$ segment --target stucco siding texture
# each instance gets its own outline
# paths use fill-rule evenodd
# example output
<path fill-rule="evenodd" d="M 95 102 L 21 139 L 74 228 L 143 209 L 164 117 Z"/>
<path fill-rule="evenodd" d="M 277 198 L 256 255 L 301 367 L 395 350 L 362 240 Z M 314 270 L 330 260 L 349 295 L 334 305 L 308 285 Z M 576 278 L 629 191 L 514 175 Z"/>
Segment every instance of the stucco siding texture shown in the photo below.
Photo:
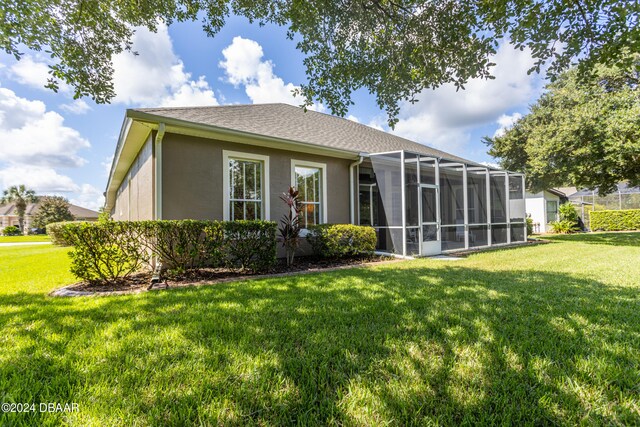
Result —
<path fill-rule="evenodd" d="M 153 211 L 154 207 L 153 190 L 154 181 L 153 176 L 153 152 L 152 137 L 149 136 L 133 163 L 130 169 L 117 192 L 115 206 L 112 212 L 112 218 L 116 220 L 148 220 L 153 219 Z"/>
<path fill-rule="evenodd" d="M 306 154 L 300 152 L 280 150 L 256 146 L 167 133 L 163 138 L 162 207 L 162 219 L 192 219 L 223 220 L 223 175 L 228 172 L 223 162 L 223 150 L 269 156 L 270 204 L 270 220 L 278 221 L 287 209 L 278 197 L 291 186 L 291 159 L 309 161 L 327 164 L 327 207 L 328 223 L 349 223 L 349 160 Z"/>

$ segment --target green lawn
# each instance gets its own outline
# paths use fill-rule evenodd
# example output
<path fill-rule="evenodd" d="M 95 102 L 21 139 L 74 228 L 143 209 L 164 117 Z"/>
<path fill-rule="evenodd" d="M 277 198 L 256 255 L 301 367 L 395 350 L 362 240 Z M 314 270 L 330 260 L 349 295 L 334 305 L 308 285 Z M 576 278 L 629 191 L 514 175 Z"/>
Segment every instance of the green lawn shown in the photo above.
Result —
<path fill-rule="evenodd" d="M 50 298 L 43 293 L 66 279 L 64 249 L 34 247 L 14 249 L 19 258 L 0 251 L 0 391 L 3 401 L 79 403 L 79 412 L 68 414 L 0 414 L 0 425 L 208 425 L 227 424 L 466 425 L 487 424 L 526 425 L 640 425 L 640 233 L 614 233 L 605 235 L 560 237 L 554 243 L 475 254 L 461 261 L 416 260 L 369 268 L 114 297 Z M 21 282 L 6 286 L 6 261 L 27 269 L 9 280 Z M 33 258 L 38 257 L 49 266 L 34 274 Z"/>
<path fill-rule="evenodd" d="M 28 242 L 49 242 L 51 238 L 47 235 L 23 235 L 19 236 L 0 236 L 0 243 L 7 243 Z"/>

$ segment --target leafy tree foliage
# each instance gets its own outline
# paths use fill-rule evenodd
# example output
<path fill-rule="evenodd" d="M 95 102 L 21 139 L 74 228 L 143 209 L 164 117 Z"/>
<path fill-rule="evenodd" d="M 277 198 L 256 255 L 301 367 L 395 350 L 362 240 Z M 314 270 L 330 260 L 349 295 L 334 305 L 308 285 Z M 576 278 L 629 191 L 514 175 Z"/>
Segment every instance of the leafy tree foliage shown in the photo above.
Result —
<path fill-rule="evenodd" d="M 466 80 L 475 77 L 490 78 L 491 56 L 501 40 L 508 40 L 518 48 L 530 47 L 536 62 L 534 69 L 539 71 L 545 63 L 549 65 L 548 72 L 552 77 L 577 60 L 582 71 L 588 71 L 597 63 L 629 65 L 623 53 L 640 51 L 640 4 L 634 0 L 565 1 L 561 0 L 439 0 L 338 0 L 306 1 L 284 0 L 126 0 L 9 0 L 4 2 L 0 15 L 0 48 L 19 59 L 23 55 L 22 47 L 48 53 L 53 59 L 48 86 L 56 91 L 61 80 L 75 87 L 75 97 L 89 96 L 100 103 L 109 102 L 114 96 L 112 59 L 114 54 L 132 50 L 131 38 L 136 25 L 155 30 L 159 22 L 191 21 L 201 19 L 206 33 L 212 37 L 222 28 L 230 14 L 244 16 L 261 24 L 270 23 L 288 27 L 289 36 L 304 54 L 308 82 L 300 87 L 305 106 L 320 100 L 336 114 L 345 115 L 352 102 L 352 92 L 362 88 L 376 95 L 378 106 L 388 112 L 391 124 L 395 123 L 401 100 L 415 101 L 415 96 L 423 90 L 451 82 L 463 89 Z"/>
<path fill-rule="evenodd" d="M 3 192 L 3 196 L 0 200 L 0 204 L 8 204 L 12 203 L 15 204 L 15 213 L 18 215 L 20 230 L 24 231 L 24 218 L 27 206 L 30 203 L 34 203 L 38 201 L 38 199 L 33 190 L 27 189 L 23 184 L 18 186 L 12 186 Z"/>
<path fill-rule="evenodd" d="M 63 197 L 57 196 L 46 196 L 41 198 L 41 204 L 33 219 L 33 226 L 40 228 L 44 228 L 49 224 L 57 222 L 70 221 L 76 220 L 69 209 L 69 201 Z"/>
<path fill-rule="evenodd" d="M 633 68 L 629 69 L 597 65 L 592 79 L 580 79 L 578 71 L 573 69 L 565 73 L 555 82 L 548 85 L 546 93 L 531 107 L 530 113 L 519 120 L 501 136 L 484 139 L 490 147 L 489 153 L 500 160 L 501 165 L 506 169 L 525 172 L 530 189 L 536 191 L 555 186 L 571 185 L 581 188 L 598 188 L 601 195 L 614 191 L 618 182 L 627 180 L 631 186 L 640 185 L 640 74 Z"/>

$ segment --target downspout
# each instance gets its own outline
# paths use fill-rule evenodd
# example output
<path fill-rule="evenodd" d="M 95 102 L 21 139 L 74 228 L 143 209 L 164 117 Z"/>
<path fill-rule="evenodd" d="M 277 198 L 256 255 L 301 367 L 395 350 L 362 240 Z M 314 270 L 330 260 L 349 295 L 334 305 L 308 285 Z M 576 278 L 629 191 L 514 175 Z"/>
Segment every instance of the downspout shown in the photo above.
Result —
<path fill-rule="evenodd" d="M 355 180 L 354 173 L 355 167 L 359 165 L 363 162 L 365 157 L 368 157 L 368 154 L 364 153 L 359 153 L 359 160 L 356 161 L 350 164 L 349 176 L 350 178 L 350 189 L 349 193 L 350 197 L 350 220 L 351 224 L 355 224 L 355 205 L 354 201 L 355 193 Z"/>
<path fill-rule="evenodd" d="M 159 123 L 154 143 L 154 157 L 155 161 L 154 168 L 154 189 L 155 201 L 154 220 L 162 220 L 162 141 L 165 134 L 165 123 Z M 151 281 L 147 289 L 151 289 L 155 284 L 160 283 L 162 270 L 162 261 L 155 256 L 152 263 L 154 271 Z"/>
<path fill-rule="evenodd" d="M 159 123 L 158 130 L 155 139 L 155 188 L 155 220 L 162 220 L 162 141 L 165 134 L 165 123 Z"/>

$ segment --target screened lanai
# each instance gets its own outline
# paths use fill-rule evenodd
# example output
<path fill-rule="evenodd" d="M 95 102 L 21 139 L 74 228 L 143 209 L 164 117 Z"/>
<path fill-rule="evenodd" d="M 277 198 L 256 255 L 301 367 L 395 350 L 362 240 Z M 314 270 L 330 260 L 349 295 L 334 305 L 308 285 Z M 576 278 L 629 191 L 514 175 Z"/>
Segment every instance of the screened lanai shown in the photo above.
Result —
<path fill-rule="evenodd" d="M 523 174 L 498 170 L 474 164 L 446 160 L 406 151 L 371 154 L 358 167 L 358 218 L 359 224 L 372 226 L 378 234 L 378 251 L 408 256 L 426 256 L 452 251 L 522 242 L 526 241 L 524 182 Z"/>

